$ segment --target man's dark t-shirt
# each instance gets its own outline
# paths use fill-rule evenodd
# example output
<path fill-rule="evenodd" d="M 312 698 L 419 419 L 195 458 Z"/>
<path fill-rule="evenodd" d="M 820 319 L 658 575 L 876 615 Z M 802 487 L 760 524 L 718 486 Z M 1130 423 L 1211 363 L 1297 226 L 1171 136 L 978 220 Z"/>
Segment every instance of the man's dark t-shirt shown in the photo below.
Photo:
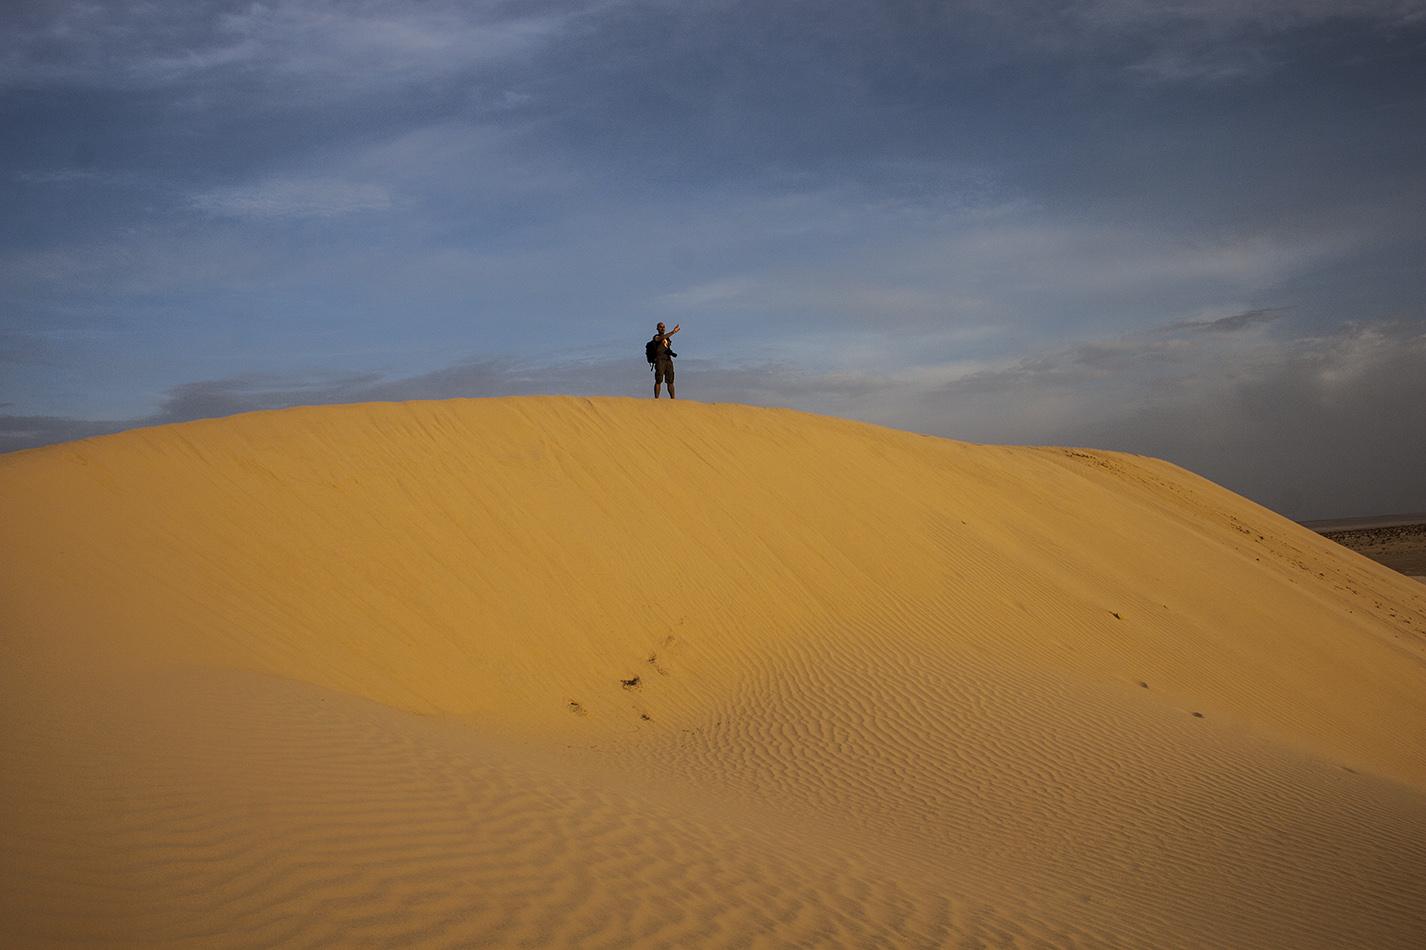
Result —
<path fill-rule="evenodd" d="M 670 334 L 655 333 L 654 340 L 657 344 L 657 355 L 655 365 L 655 374 L 656 382 L 668 381 L 673 383 L 675 372 L 671 345 Z"/>

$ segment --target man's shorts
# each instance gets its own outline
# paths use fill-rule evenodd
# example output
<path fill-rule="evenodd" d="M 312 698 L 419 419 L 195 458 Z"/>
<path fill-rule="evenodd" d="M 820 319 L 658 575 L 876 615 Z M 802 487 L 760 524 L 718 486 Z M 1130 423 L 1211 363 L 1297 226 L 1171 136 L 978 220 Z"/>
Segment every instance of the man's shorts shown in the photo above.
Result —
<path fill-rule="evenodd" d="M 674 364 L 672 358 L 661 358 L 656 361 L 655 368 L 655 377 L 656 383 L 661 383 L 667 381 L 671 386 L 674 382 L 675 376 Z"/>

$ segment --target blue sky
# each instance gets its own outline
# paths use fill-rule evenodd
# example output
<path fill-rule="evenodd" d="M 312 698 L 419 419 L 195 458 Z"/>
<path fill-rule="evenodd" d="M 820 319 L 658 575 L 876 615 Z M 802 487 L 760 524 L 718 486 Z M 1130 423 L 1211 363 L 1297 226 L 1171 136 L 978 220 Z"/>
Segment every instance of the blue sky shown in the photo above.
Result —
<path fill-rule="evenodd" d="M 1296 518 L 1426 509 L 1426 0 L 1293 0 L 840 2 L 338 3 L 39 3 L 11 0 L 0 18 L 0 449 L 19 448 L 136 425 L 303 403 L 548 392 L 644 395 L 652 384 L 640 351 L 655 321 L 682 322 L 680 392 L 687 398 L 786 405 L 974 441 L 1085 444 L 1165 456 Z"/>

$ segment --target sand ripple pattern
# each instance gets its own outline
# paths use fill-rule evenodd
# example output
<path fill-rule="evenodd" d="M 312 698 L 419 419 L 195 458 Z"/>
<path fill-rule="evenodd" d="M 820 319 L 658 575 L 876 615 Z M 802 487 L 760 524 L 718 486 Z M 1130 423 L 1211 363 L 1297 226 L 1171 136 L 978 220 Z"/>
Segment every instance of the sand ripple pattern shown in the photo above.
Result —
<path fill-rule="evenodd" d="M 545 756 L 482 741 L 463 725 L 420 717 L 301 684 L 245 674 L 184 671 L 146 682 L 144 691 L 104 696 L 120 714 L 100 730 L 47 734 L 38 722 L 29 734 L 37 746 L 64 740 L 77 774 L 66 788 L 29 788 L 26 827 L 9 829 L 4 881 L 8 907 L 0 931 L 9 946 L 68 944 L 246 946 L 745 946 L 756 934 L 782 945 L 938 946 L 954 939 L 1015 940 L 1028 934 L 1024 924 L 983 904 L 970 904 L 893 872 L 771 825 L 751 824 L 705 809 L 677 808 L 642 786 L 600 781 Z M 32 763 L 46 754 L 41 748 L 14 749 Z"/>
<path fill-rule="evenodd" d="M 0 456 L 0 630 L 0 943 L 9 946 L 685 946 L 1420 947 L 1426 937 L 1426 589 L 1186 472 L 1156 460 L 1077 449 L 974 446 L 797 413 L 732 406 L 550 398 L 322 407 L 163 427 Z"/>

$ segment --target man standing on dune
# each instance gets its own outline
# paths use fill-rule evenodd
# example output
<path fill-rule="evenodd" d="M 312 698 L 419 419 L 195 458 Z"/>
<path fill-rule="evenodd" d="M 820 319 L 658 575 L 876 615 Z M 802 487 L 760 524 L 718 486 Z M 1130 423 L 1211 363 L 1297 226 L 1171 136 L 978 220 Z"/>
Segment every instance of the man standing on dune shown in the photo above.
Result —
<path fill-rule="evenodd" d="M 673 334 L 679 332 L 681 325 L 676 324 L 672 330 L 665 332 L 665 323 L 659 322 L 656 328 L 656 333 L 649 344 L 654 347 L 655 353 L 654 367 L 655 377 L 654 398 L 659 399 L 661 384 L 666 378 L 670 400 L 676 398 L 674 381 L 675 373 L 673 358 L 677 355 L 672 351 L 670 339 Z"/>

